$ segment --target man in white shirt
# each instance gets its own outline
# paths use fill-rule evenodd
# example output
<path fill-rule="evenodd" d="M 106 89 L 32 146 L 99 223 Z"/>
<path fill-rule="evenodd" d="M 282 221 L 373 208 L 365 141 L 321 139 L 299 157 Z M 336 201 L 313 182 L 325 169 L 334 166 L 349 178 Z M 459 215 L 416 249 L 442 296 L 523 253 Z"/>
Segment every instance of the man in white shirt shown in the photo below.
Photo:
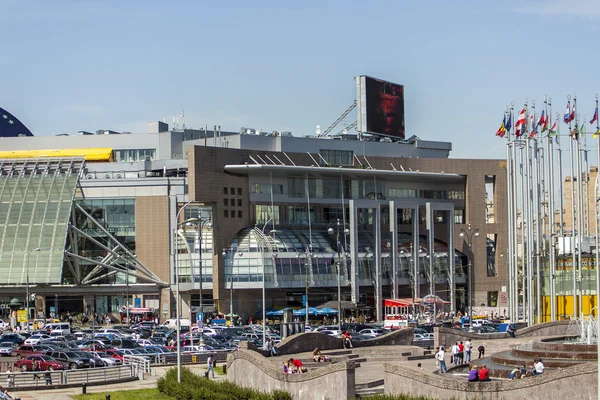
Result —
<path fill-rule="evenodd" d="M 447 369 L 445 361 L 445 353 L 443 345 L 435 356 L 438 361 L 439 361 L 440 373 L 444 373 L 447 372 Z"/>
<path fill-rule="evenodd" d="M 543 374 L 544 368 L 545 368 L 543 364 L 541 359 L 540 358 L 534 366 L 534 373 L 535 375 L 539 375 Z"/>
<path fill-rule="evenodd" d="M 464 361 L 465 363 L 469 363 L 471 360 L 471 344 L 470 339 L 467 339 L 464 345 L 465 360 Z"/>
<path fill-rule="evenodd" d="M 458 342 L 454 344 L 451 349 L 452 359 L 454 366 L 457 366 L 458 364 L 458 356 L 457 358 L 459 351 Z"/>

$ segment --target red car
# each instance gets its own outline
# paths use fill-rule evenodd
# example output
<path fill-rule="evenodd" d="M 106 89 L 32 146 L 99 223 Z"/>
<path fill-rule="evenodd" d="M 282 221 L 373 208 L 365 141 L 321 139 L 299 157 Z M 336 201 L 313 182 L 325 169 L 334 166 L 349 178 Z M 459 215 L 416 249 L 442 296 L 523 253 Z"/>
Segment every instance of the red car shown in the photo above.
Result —
<path fill-rule="evenodd" d="M 123 361 L 123 357 L 124 353 L 119 350 L 113 349 L 107 349 L 102 351 L 104 352 L 103 353 L 107 354 L 109 357 L 118 359 L 122 361 Z"/>
<path fill-rule="evenodd" d="M 12 355 L 17 357 L 19 360 L 26 357 L 34 355 L 44 355 L 45 353 L 44 351 L 31 345 L 22 345 L 17 349 L 12 352 Z"/>
<path fill-rule="evenodd" d="M 45 355 L 34 355 L 18 360 L 15 365 L 19 369 L 24 372 L 29 371 L 33 371 L 33 364 L 34 362 L 38 363 L 39 370 L 44 371 L 64 370 L 68 368 L 68 364 L 57 360 L 52 357 Z"/>

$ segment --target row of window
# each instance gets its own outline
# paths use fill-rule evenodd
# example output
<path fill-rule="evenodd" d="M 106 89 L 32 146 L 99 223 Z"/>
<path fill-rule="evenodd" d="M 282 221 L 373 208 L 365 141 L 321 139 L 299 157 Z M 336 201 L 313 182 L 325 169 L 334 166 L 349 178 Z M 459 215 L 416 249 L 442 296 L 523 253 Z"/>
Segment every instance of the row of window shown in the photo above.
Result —
<path fill-rule="evenodd" d="M 122 149 L 120 150 L 113 150 L 113 159 L 117 162 L 131 162 L 149 160 L 154 160 L 156 156 L 156 149 Z"/>
<path fill-rule="evenodd" d="M 262 205 L 258 204 L 254 206 L 256 224 L 263 224 L 272 219 L 277 226 L 282 222 L 281 215 L 283 209 L 285 212 L 285 223 L 288 225 L 308 225 L 309 223 L 330 223 L 339 220 L 349 220 L 349 209 L 340 207 L 317 207 L 323 214 L 315 212 L 315 207 L 310 207 L 310 215 L 307 206 L 298 206 Z M 412 224 L 413 210 L 409 209 L 402 209 L 398 211 L 398 224 Z M 444 211 L 434 210 L 433 215 L 435 224 L 446 224 L 449 213 Z M 457 207 L 454 211 L 454 224 L 465 224 L 465 210 Z M 366 225 L 372 224 L 372 210 L 366 209 L 358 211 Z M 382 208 L 381 215 L 383 221 L 389 221 L 389 208 Z M 425 207 L 420 207 L 419 211 L 420 215 L 420 222 L 424 224 L 426 220 Z"/>
<path fill-rule="evenodd" d="M 368 180 L 358 181 L 334 179 L 298 178 L 288 178 L 287 194 L 283 184 L 277 184 L 255 183 L 251 185 L 251 192 L 258 194 L 287 195 L 294 198 L 302 198 L 306 197 L 338 199 L 343 198 L 371 198 L 383 199 L 387 197 L 394 198 L 411 198 L 465 200 L 465 190 L 422 190 L 403 188 L 388 188 L 386 193 L 384 181 Z"/>

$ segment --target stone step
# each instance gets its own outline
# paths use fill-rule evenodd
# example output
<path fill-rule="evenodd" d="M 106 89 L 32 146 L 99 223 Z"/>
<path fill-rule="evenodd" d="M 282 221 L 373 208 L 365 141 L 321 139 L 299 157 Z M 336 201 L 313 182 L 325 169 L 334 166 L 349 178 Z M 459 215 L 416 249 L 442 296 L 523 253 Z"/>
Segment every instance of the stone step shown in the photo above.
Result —
<path fill-rule="evenodd" d="M 325 355 L 331 356 L 350 355 L 352 354 L 352 350 L 341 350 L 337 351 L 333 351 L 321 352 Z"/>
<path fill-rule="evenodd" d="M 419 360 L 431 359 L 435 357 L 434 355 L 430 354 L 426 355 L 420 356 L 411 356 L 407 357 L 407 359 L 408 361 Z"/>
<path fill-rule="evenodd" d="M 378 387 L 365 389 L 356 389 L 355 391 L 356 399 L 368 398 L 370 396 L 381 394 L 385 394 L 385 390 L 383 386 Z"/>

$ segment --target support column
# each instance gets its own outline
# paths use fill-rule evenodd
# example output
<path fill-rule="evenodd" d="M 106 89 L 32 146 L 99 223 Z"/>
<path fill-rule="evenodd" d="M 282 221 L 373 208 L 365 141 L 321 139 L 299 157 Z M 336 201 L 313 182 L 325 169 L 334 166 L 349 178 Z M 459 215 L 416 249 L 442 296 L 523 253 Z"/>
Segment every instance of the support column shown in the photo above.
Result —
<path fill-rule="evenodd" d="M 391 292 L 394 299 L 398 299 L 398 265 L 399 261 L 398 252 L 398 234 L 397 227 L 398 223 L 397 218 L 397 211 L 394 200 L 389 202 L 390 224 L 390 230 L 392 238 L 392 247 L 391 252 L 393 273 L 392 276 L 392 288 Z"/>
<path fill-rule="evenodd" d="M 359 300 L 359 274 L 358 257 L 358 232 L 357 209 L 355 204 L 355 200 L 350 199 L 349 202 L 350 236 L 350 255 L 351 263 L 350 268 L 351 300 L 354 304 L 358 304 Z"/>

